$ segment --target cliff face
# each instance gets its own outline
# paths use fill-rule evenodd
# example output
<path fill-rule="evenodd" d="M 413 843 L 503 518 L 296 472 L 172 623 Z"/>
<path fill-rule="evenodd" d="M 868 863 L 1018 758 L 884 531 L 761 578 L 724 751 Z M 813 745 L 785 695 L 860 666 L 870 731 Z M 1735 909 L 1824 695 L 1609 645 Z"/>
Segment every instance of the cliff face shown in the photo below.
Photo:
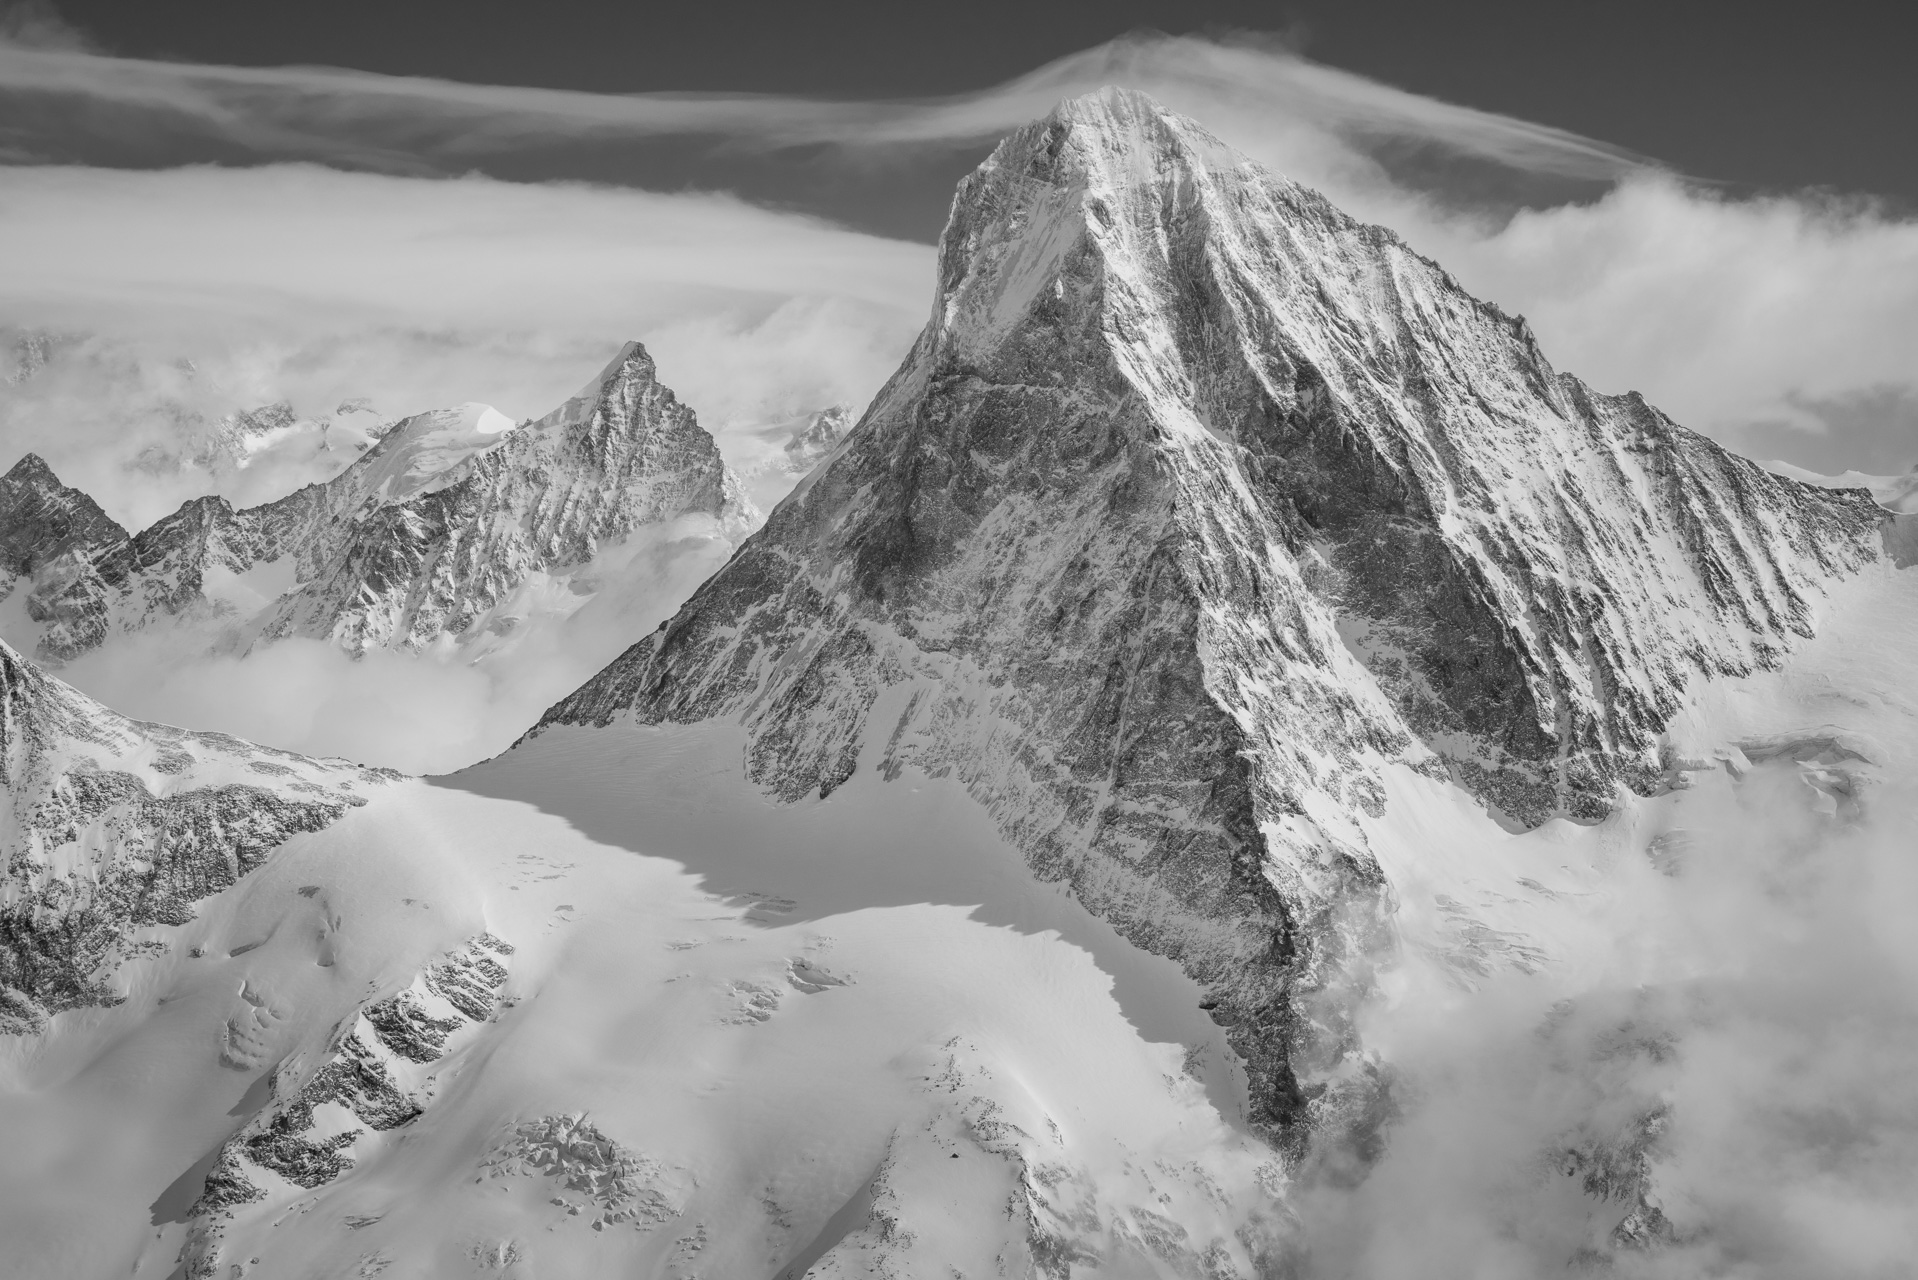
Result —
<path fill-rule="evenodd" d="M 643 348 L 630 343 L 593 384 L 545 418 L 516 428 L 503 420 L 473 425 L 448 412 L 403 423 L 356 466 L 289 513 L 286 525 L 314 532 L 294 546 L 299 587 L 276 602 L 260 627 L 265 639 L 292 634 L 330 638 L 351 652 L 376 647 L 418 648 L 466 630 L 532 572 L 580 564 L 592 558 L 601 542 L 677 516 L 700 512 L 744 529 L 745 503 L 712 438 L 663 384 Z"/>
<path fill-rule="evenodd" d="M 1453 778 L 1517 821 L 1602 812 L 1616 783 L 1649 789 L 1658 777 L 1657 734 L 1695 678 L 1763 668 L 1810 628 L 1820 583 L 1876 559 L 1880 513 L 1864 494 L 1819 490 L 1770 475 L 1675 425 L 1636 396 L 1604 397 L 1550 368 L 1523 323 L 1471 298 L 1438 267 L 1135 94 L 1113 91 L 1072 102 L 1009 138 L 960 188 L 942 244 L 934 314 L 905 362 L 846 441 L 671 621 L 550 712 L 542 724 L 743 720 L 752 775 L 784 799 L 828 793 L 860 767 L 957 774 L 1030 858 L 1143 947 L 1178 958 L 1201 982 L 1249 1067 L 1260 1121 L 1295 1132 L 1320 1109 L 1364 1107 L 1348 1014 L 1390 894 L 1353 815 L 1385 804 L 1378 771 L 1393 760 Z"/>
<path fill-rule="evenodd" d="M 0 642 L 0 951 L 0 1034 L 33 1033 L 60 1010 L 118 1001 L 112 978 L 119 962 L 137 951 L 166 945 L 134 936 L 143 927 L 182 924 L 193 917 L 193 904 L 234 883 L 295 834 L 319 830 L 364 802 L 367 792 L 399 776 L 341 761 L 317 761 L 211 733 L 196 733 L 119 716 L 45 674 Z"/>
<path fill-rule="evenodd" d="M 43 647 L 51 656 L 68 657 L 98 643 L 105 636 L 109 603 L 124 587 L 128 571 L 128 534 L 86 494 L 61 483 L 43 460 L 29 453 L 0 479 L 0 599 L 21 590 L 26 615 L 43 629 Z"/>
<path fill-rule="evenodd" d="M 663 384 L 643 348 L 633 343 L 582 393 L 539 421 L 518 425 L 479 404 L 418 415 L 400 423 L 339 476 L 263 506 L 238 510 L 219 497 L 199 498 L 132 538 L 83 495 L 62 485 L 37 457 L 24 460 L 1 481 L 9 495 L 0 542 L 8 557 L 6 588 L 25 578 L 28 616 L 42 626 L 39 652 L 48 659 L 67 659 L 96 646 L 116 630 L 136 630 L 175 616 L 201 616 L 233 624 L 240 645 L 291 635 L 328 639 L 355 653 L 378 647 L 418 649 L 466 632 L 532 573 L 584 564 L 604 542 L 681 515 L 706 514 L 743 533 L 748 508 L 711 437 Z"/>

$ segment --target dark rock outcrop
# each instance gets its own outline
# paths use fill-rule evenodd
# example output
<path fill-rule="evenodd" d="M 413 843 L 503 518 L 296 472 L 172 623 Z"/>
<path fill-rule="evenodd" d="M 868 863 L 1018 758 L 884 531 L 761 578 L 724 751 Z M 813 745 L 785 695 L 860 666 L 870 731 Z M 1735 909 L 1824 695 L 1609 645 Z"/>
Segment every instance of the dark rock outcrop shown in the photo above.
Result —
<path fill-rule="evenodd" d="M 112 979 L 118 962 L 142 947 L 165 943 L 134 941 L 134 931 L 149 926 L 180 925 L 193 918 L 193 903 L 228 888 L 295 834 L 319 830 L 365 802 L 368 791 L 400 775 L 338 761 L 317 761 L 210 733 L 196 733 L 121 717 L 43 673 L 0 643 L 0 832 L 7 833 L 0 879 L 0 1033 L 31 1033 L 62 1009 L 117 1002 Z"/>

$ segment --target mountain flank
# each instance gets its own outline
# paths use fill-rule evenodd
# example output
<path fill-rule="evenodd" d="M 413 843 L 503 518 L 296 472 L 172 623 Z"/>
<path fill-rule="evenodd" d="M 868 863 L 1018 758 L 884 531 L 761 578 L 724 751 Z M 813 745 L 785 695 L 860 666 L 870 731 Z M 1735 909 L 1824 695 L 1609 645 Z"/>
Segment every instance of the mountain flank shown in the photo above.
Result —
<path fill-rule="evenodd" d="M 829 795 L 860 767 L 957 775 L 1043 875 L 1059 879 L 1136 943 L 1183 963 L 1249 1067 L 1257 1122 L 1292 1138 L 1334 1122 L 1365 1132 L 1381 1111 L 1379 1080 L 1350 1020 L 1387 933 L 1391 894 L 1360 819 L 1383 813 L 1392 766 L 1455 781 L 1512 824 L 1602 816 L 1620 785 L 1646 793 L 1663 785 L 1659 732 L 1699 681 L 1767 668 L 1813 628 L 1824 585 L 1879 560 L 1883 514 L 1864 492 L 1824 490 L 1770 474 L 1680 427 L 1635 395 L 1604 396 L 1550 366 L 1524 322 L 1476 299 L 1387 230 L 1359 223 L 1136 92 L 1110 90 L 1070 102 L 1007 139 L 959 189 L 941 245 L 934 311 L 911 352 L 850 435 L 675 617 L 546 715 L 543 727 L 736 719 L 747 727 L 750 774 L 787 802 Z"/>
<path fill-rule="evenodd" d="M 643 347 L 631 342 L 582 393 L 543 418 L 518 425 L 482 404 L 418 414 L 397 424 L 340 475 L 262 506 L 236 510 L 220 496 L 199 497 L 137 535 L 128 535 L 85 495 L 62 484 L 42 460 L 29 454 L 0 481 L 0 599 L 18 590 L 42 660 L 63 662 L 95 648 L 112 635 L 178 618 L 228 629 L 222 643 L 238 649 L 292 635 L 328 640 L 354 655 L 376 648 L 417 650 L 503 622 L 490 616 L 529 576 L 583 565 L 606 543 L 682 515 L 707 514 L 737 535 L 751 522 L 750 507 L 712 438 L 664 385 Z"/>

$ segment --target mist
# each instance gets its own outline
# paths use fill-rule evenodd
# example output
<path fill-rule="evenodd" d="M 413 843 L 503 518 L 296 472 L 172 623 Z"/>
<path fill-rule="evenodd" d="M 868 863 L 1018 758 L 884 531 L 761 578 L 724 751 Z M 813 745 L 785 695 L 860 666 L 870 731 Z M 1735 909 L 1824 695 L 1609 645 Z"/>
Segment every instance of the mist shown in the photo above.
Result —
<path fill-rule="evenodd" d="M 424 653 L 377 649 L 353 658 L 327 640 L 293 637 L 261 645 L 238 657 L 215 630 L 195 623 L 112 636 L 103 646 L 56 670 L 60 677 L 124 715 L 221 732 L 314 756 L 337 756 L 416 774 L 448 773 L 504 751 L 551 706 L 664 621 L 729 555 L 734 545 L 710 517 L 690 516 L 640 530 L 621 544 L 604 546 L 593 564 L 561 581 L 531 583 L 520 595 L 548 603 L 531 609 L 502 640 L 489 635 L 463 645 L 446 640 Z"/>
<path fill-rule="evenodd" d="M 1146 90 L 1278 173 L 1319 189 L 1356 216 L 1391 227 L 1477 293 L 1529 319 L 1554 363 L 1608 393 L 1638 390 L 1681 422 L 1744 452 L 1828 473 L 1900 471 L 1914 463 L 1910 412 L 1918 387 L 1906 355 L 1918 333 L 1918 226 L 1863 193 L 1736 196 L 1599 140 L 1419 95 L 1306 59 L 1274 38 L 1133 36 L 1105 43 L 972 93 L 899 103 L 834 102 L 765 95 L 613 94 L 470 84 L 319 68 L 237 68 L 106 57 L 72 40 L 16 35 L 0 45 L 0 95 L 85 106 L 104 130 L 160 114 L 172 130 L 257 159 L 258 168 L 131 176 L 75 167 L 8 171 L 23 196 L 0 213 L 11 304 L 0 320 L 84 329 L 136 305 L 128 280 L 177 317 L 205 307 L 308 329 L 345 300 L 374 300 L 461 344 L 506 348 L 501 329 L 539 345 L 596 338 L 607 350 L 674 313 L 764 317 L 770 305 L 688 298 L 712 289 L 853 299 L 882 313 L 853 339 L 897 358 L 923 314 L 931 274 L 927 247 L 845 230 L 886 186 L 941 173 L 927 209 L 941 207 L 953 164 L 1068 97 L 1115 83 Z M 490 184 L 469 172 L 584 146 L 653 140 L 722 159 L 704 185 L 745 184 L 760 201 L 815 214 L 777 213 L 719 196 L 618 192 L 563 182 Z M 511 359 L 489 379 L 479 364 L 453 400 L 553 399 L 551 368 Z M 287 159 L 382 171 L 386 195 L 336 196 L 330 180 Z M 279 247 L 333 241 L 335 224 L 351 229 L 345 254 L 323 254 L 302 274 Z M 202 219 L 252 283 L 241 299 L 217 256 L 197 251 Z M 753 180 L 755 156 L 810 177 L 786 190 Z M 833 398 L 859 402 L 886 372 L 868 366 L 833 389 Z M 409 208 L 464 207 L 448 228 L 418 229 Z M 310 217 L 273 193 L 302 185 L 315 189 Z M 398 239 L 414 252 L 357 254 L 354 245 Z M 67 227 L 80 190 L 94 192 L 79 226 Z M 100 259 L 59 249 L 82 232 Z M 428 407 L 409 385 L 395 409 Z"/>
<path fill-rule="evenodd" d="M 266 501 L 339 469 L 350 457 L 321 458 L 265 484 L 262 473 L 220 475 L 192 463 L 219 417 L 281 400 L 317 419 L 358 398 L 389 418 L 476 400 L 519 420 L 544 414 L 576 392 L 631 337 L 647 343 L 665 380 L 726 446 L 730 429 L 836 403 L 863 403 L 904 352 L 930 304 L 931 249 L 880 239 L 716 195 L 661 195 L 572 184 L 526 185 L 475 177 L 430 181 L 279 164 L 255 169 L 187 169 L 150 172 L 44 168 L 9 171 L 0 221 L 0 327 L 49 338 L 45 363 L 29 370 L 16 352 L 0 392 L 0 468 L 33 450 L 130 528 L 139 529 L 191 497 L 216 491 L 242 503 Z"/>
<path fill-rule="evenodd" d="M 1394 1069 L 1400 1118 L 1387 1129 L 1385 1154 L 1355 1187 L 1345 1177 L 1308 1181 L 1298 1192 L 1309 1275 L 1316 1277 L 1532 1277 L 1591 1269 L 1645 1277 L 1877 1277 L 1907 1274 L 1918 1243 L 1918 1085 L 1908 1067 L 1918 1053 L 1918 945 L 1908 923 L 1918 914 L 1918 798 L 1906 783 L 1842 752 L 1699 772 L 1691 789 L 1655 800 L 1632 800 L 1607 826 L 1635 832 L 1608 866 L 1596 828 L 1574 841 L 1603 871 L 1570 909 L 1587 926 L 1540 929 L 1554 955 L 1541 968 L 1469 982 L 1415 943 L 1407 945 L 1369 1016 L 1365 1037 Z"/>

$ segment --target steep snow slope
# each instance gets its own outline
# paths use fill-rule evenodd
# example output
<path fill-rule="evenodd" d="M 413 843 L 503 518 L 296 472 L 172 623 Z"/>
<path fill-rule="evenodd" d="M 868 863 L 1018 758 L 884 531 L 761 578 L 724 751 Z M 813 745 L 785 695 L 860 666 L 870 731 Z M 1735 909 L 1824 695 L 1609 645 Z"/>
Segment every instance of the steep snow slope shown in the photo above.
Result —
<path fill-rule="evenodd" d="M 954 781 L 885 783 L 873 771 L 823 801 L 775 807 L 741 776 L 738 731 L 701 727 L 556 733 L 444 784 L 397 783 L 327 830 L 296 839 L 127 969 L 121 1006 L 60 1016 L 39 1040 L 14 1042 L 0 1096 L 0 1230 L 18 1275 L 253 1275 L 705 1275 L 1060 1274 L 1066 1266 L 1137 1276 L 1260 1275 L 1287 1248 L 1284 1170 L 1240 1122 L 1242 1087 L 1191 983 L 1172 965 L 1134 951 L 1069 899 L 1037 883 Z"/>
<path fill-rule="evenodd" d="M 152 931 L 192 921 L 196 902 L 236 882 L 293 834 L 325 828 L 397 775 L 336 761 L 315 761 L 211 734 L 128 720 L 45 675 L 0 642 L 0 905 L 0 1034 L 25 1034 L 42 1029 L 50 1012 L 118 1002 L 117 968 L 130 957 L 167 947 Z"/>
<path fill-rule="evenodd" d="M 1918 618 L 1918 577 L 1878 567 L 1838 593 L 1819 636 L 1775 671 L 1717 684 L 1672 730 L 1682 788 L 1654 798 L 1625 797 L 1607 822 L 1506 833 L 1454 787 L 1401 764 L 1384 769 L 1385 810 L 1363 820 L 1396 889 L 1402 956 L 1365 1015 L 1389 1054 L 1414 1069 L 1419 1032 L 1446 1023 L 1466 1056 L 1416 1084 L 1449 1105 L 1464 1084 L 1516 1089 L 1434 1117 L 1413 1093 L 1383 1131 L 1373 1177 L 1321 1179 L 1250 1132 L 1254 1102 L 1197 984 L 1034 876 L 959 780 L 904 763 L 888 778 L 881 739 L 831 796 L 778 804 L 747 776 L 741 725 L 561 727 L 455 779 L 385 783 L 330 827 L 294 838 L 121 966 L 119 1005 L 61 1011 L 39 1035 L 0 1041 L 0 1227 L 11 1275 L 540 1277 L 546 1275 L 872 1277 L 925 1274 L 1318 1277 L 1358 1274 L 1548 1274 L 1615 1265 L 1618 1274 L 1711 1274 L 1729 1256 L 1748 1274 L 1895 1274 L 1857 1188 L 1883 1176 L 1883 1130 L 1918 1118 L 1896 1085 L 1849 1066 L 1831 1081 L 1722 1058 L 1745 1006 L 1776 1012 L 1815 998 L 1832 1012 L 1780 1046 L 1792 1060 L 1870 1024 L 1909 1036 L 1914 1011 L 1821 950 L 1837 940 L 1731 933 L 1754 902 L 1735 897 L 1702 914 L 1695 879 L 1712 854 L 1714 803 L 1779 773 L 1809 821 L 1842 836 L 1918 758 L 1906 639 Z M 1916 902 L 1909 876 L 1874 883 L 1875 926 L 1898 931 Z M 1768 948 L 1808 991 L 1782 986 L 1726 940 Z M 1791 888 L 1845 848 L 1790 850 Z M 1729 1182 L 1721 1166 L 1748 1151 L 1766 1155 Z M 1492 1013 L 1525 1012 L 1508 1039 Z"/>
<path fill-rule="evenodd" d="M 1620 782 L 1646 793 L 1661 784 L 1658 734 L 1703 680 L 1765 669 L 1811 632 L 1824 585 L 1880 559 L 1882 514 L 1867 497 L 1777 478 L 1677 426 L 1635 396 L 1604 397 L 1550 368 L 1522 323 L 1477 300 L 1383 229 L 1361 225 L 1139 95 L 1115 90 L 1072 102 L 1008 139 L 960 188 L 942 244 L 934 313 L 911 354 L 849 438 L 673 620 L 551 711 L 542 725 L 738 721 L 748 728 L 748 772 L 785 801 L 833 793 L 880 742 L 882 768 L 954 773 L 1033 863 L 1138 943 L 1186 965 L 1250 1066 L 1257 1120 L 1301 1137 L 1314 1115 L 1367 1130 L 1378 1095 L 1349 1020 L 1385 934 L 1390 892 L 1365 820 L 1385 812 L 1384 772 L 1398 762 L 1462 784 L 1515 823 L 1605 814 Z"/>
<path fill-rule="evenodd" d="M 24 608 L 43 657 L 71 660 L 118 631 L 135 631 L 179 618 L 197 622 L 242 650 L 258 641 L 297 635 L 328 640 L 355 654 L 374 648 L 414 650 L 444 642 L 482 642 L 489 627 L 513 625 L 495 613 L 529 577 L 581 569 L 606 545 L 676 518 L 703 517 L 716 523 L 721 536 L 738 537 L 751 515 L 709 434 L 657 379 L 653 363 L 637 343 L 631 344 L 577 397 L 540 420 L 519 427 L 482 404 L 431 412 L 402 421 L 341 475 L 260 507 L 237 510 L 218 496 L 200 498 L 132 538 L 30 456 L 8 473 L 5 530 L 12 576 L 29 580 Z"/>

